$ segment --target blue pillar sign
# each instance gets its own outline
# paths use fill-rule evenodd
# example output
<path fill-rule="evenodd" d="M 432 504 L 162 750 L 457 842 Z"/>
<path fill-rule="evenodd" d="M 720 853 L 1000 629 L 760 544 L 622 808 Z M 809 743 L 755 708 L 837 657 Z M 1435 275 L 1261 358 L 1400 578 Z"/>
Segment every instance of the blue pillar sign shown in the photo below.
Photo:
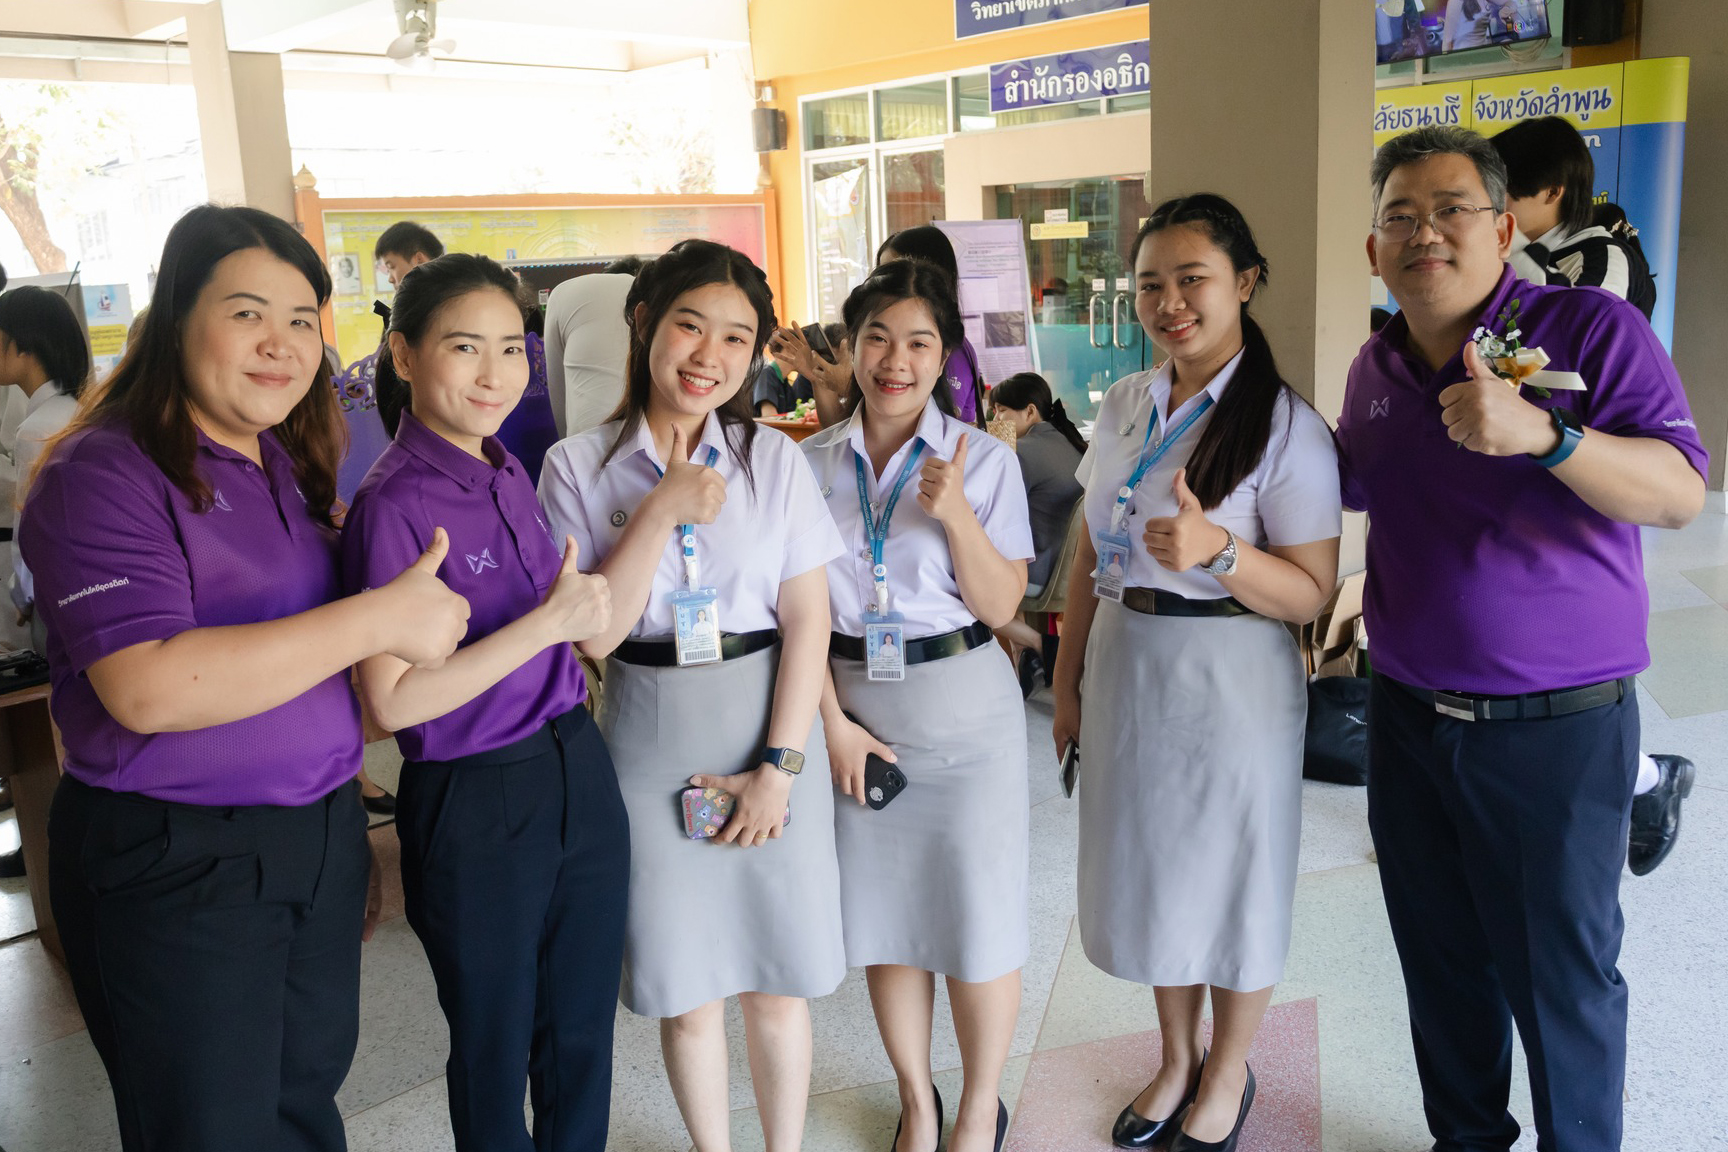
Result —
<path fill-rule="evenodd" d="M 1147 6 L 1149 0 L 956 0 L 956 40 L 995 32 L 1028 27 L 1055 20 Z"/>
<path fill-rule="evenodd" d="M 1149 92 L 1149 42 L 1145 40 L 995 64 L 990 67 L 990 109 L 992 113 Z"/>

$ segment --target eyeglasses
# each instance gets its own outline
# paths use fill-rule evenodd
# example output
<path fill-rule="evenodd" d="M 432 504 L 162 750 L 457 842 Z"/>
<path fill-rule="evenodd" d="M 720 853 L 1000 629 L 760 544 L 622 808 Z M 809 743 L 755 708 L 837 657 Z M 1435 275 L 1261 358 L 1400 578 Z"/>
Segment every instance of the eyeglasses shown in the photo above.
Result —
<path fill-rule="evenodd" d="M 1403 243 L 1413 238 L 1422 223 L 1426 222 L 1442 236 L 1452 237 L 1469 226 L 1479 212 L 1496 212 L 1492 206 L 1476 206 L 1460 204 L 1446 206 L 1426 214 L 1392 214 L 1384 216 L 1373 222 L 1373 228 L 1383 240 L 1392 243 Z"/>

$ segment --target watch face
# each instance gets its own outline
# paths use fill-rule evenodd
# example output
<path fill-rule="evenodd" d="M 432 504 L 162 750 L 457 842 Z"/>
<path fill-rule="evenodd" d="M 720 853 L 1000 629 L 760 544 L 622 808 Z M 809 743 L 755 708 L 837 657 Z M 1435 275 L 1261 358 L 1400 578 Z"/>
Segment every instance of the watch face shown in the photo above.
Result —
<path fill-rule="evenodd" d="M 805 763 L 805 755 L 799 751 L 787 749 L 781 751 L 779 765 L 782 770 L 792 774 L 797 774 L 801 772 Z"/>

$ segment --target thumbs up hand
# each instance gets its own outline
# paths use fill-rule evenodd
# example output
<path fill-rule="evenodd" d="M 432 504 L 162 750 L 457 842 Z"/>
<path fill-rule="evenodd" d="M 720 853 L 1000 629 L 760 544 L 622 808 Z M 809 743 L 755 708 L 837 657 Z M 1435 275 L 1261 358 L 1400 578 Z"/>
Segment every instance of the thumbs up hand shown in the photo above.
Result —
<path fill-rule="evenodd" d="M 592 638 L 606 629 L 610 622 L 611 602 L 609 586 L 605 577 L 599 574 L 585 575 L 578 568 L 579 549 L 574 537 L 567 535 L 562 565 L 539 609 L 550 632 L 550 643 L 573 643 Z"/>
<path fill-rule="evenodd" d="M 963 433 L 951 460 L 945 461 L 933 456 L 924 464 L 921 474 L 917 499 L 920 507 L 931 517 L 949 528 L 976 516 L 966 498 L 963 486 L 971 433 Z"/>
<path fill-rule="evenodd" d="M 471 607 L 462 595 L 452 592 L 436 574 L 448 554 L 450 540 L 442 527 L 435 529 L 431 543 L 421 556 L 379 591 L 387 594 L 385 613 L 390 639 L 383 650 L 410 664 L 427 669 L 439 667 L 465 636 Z"/>
<path fill-rule="evenodd" d="M 674 425 L 672 446 L 663 475 L 651 495 L 672 523 L 711 524 L 716 520 L 726 499 L 725 480 L 716 469 L 692 462 L 690 445 L 683 429 Z"/>
<path fill-rule="evenodd" d="M 1147 518 L 1142 539 L 1148 552 L 1165 570 L 1179 572 L 1211 562 L 1228 544 L 1228 532 L 1207 520 L 1198 499 L 1186 484 L 1186 468 L 1176 471 L 1172 488 L 1178 511 L 1171 517 Z"/>

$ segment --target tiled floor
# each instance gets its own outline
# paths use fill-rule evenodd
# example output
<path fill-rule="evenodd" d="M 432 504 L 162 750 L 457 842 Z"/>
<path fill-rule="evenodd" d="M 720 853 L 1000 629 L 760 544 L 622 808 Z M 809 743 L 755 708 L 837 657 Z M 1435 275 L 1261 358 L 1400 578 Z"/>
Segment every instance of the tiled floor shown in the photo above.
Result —
<path fill-rule="evenodd" d="M 1722 911 L 1728 878 L 1728 645 L 1728 520 L 1718 493 L 1703 516 L 1683 533 L 1647 533 L 1653 666 L 1640 682 L 1646 748 L 1686 753 L 1700 763 L 1699 787 L 1686 807 L 1684 840 L 1672 859 L 1648 879 L 1624 878 L 1626 941 L 1621 965 L 1632 991 L 1625 1148 L 1687 1151 L 1728 1148 L 1728 1099 L 1715 1089 L 1728 1058 L 1728 978 Z M 1369 853 L 1362 791 L 1309 783 L 1291 959 L 1255 1056 L 1262 1091 L 1244 1147 L 1252 1152 L 1413 1152 L 1427 1147 L 1397 969 Z M 1104 976 L 1086 962 L 1073 929 L 1076 807 L 1060 797 L 1048 741 L 1049 699 L 1041 693 L 1028 706 L 1027 731 L 1032 758 L 1033 950 L 1004 1096 L 1016 1116 L 1008 1146 L 1016 1152 L 1106 1148 L 1109 1122 L 1143 1082 L 1158 1044 L 1150 990 Z M 442 1077 L 445 1037 L 425 959 L 402 918 L 398 885 L 387 896 L 387 920 L 365 951 L 362 1034 L 354 1068 L 340 1098 L 355 1152 L 436 1152 L 450 1147 Z M 117 1146 L 105 1083 L 62 974 L 28 938 L 0 946 L 0 1147 L 10 1152 L 104 1152 Z M 858 972 L 815 1007 L 816 1057 L 805 1148 L 811 1152 L 872 1152 L 888 1146 L 898 1107 Z M 612 1149 L 631 1152 L 688 1147 L 663 1077 L 654 1022 L 620 1013 Z M 733 1145 L 742 1152 L 761 1147 L 734 1011 Z M 958 1056 L 942 1001 L 934 1052 L 938 1085 L 950 1101 L 959 1093 Z M 21 881 L 0 881 L 0 941 L 30 925 Z M 1512 1110 L 1528 1121 L 1528 1091 L 1519 1072 Z M 381 855 L 393 856 L 395 835 L 388 827 L 372 833 Z M 391 783 L 394 767 L 375 752 L 373 774 Z M 14 831 L 0 819 L 0 850 Z"/>

